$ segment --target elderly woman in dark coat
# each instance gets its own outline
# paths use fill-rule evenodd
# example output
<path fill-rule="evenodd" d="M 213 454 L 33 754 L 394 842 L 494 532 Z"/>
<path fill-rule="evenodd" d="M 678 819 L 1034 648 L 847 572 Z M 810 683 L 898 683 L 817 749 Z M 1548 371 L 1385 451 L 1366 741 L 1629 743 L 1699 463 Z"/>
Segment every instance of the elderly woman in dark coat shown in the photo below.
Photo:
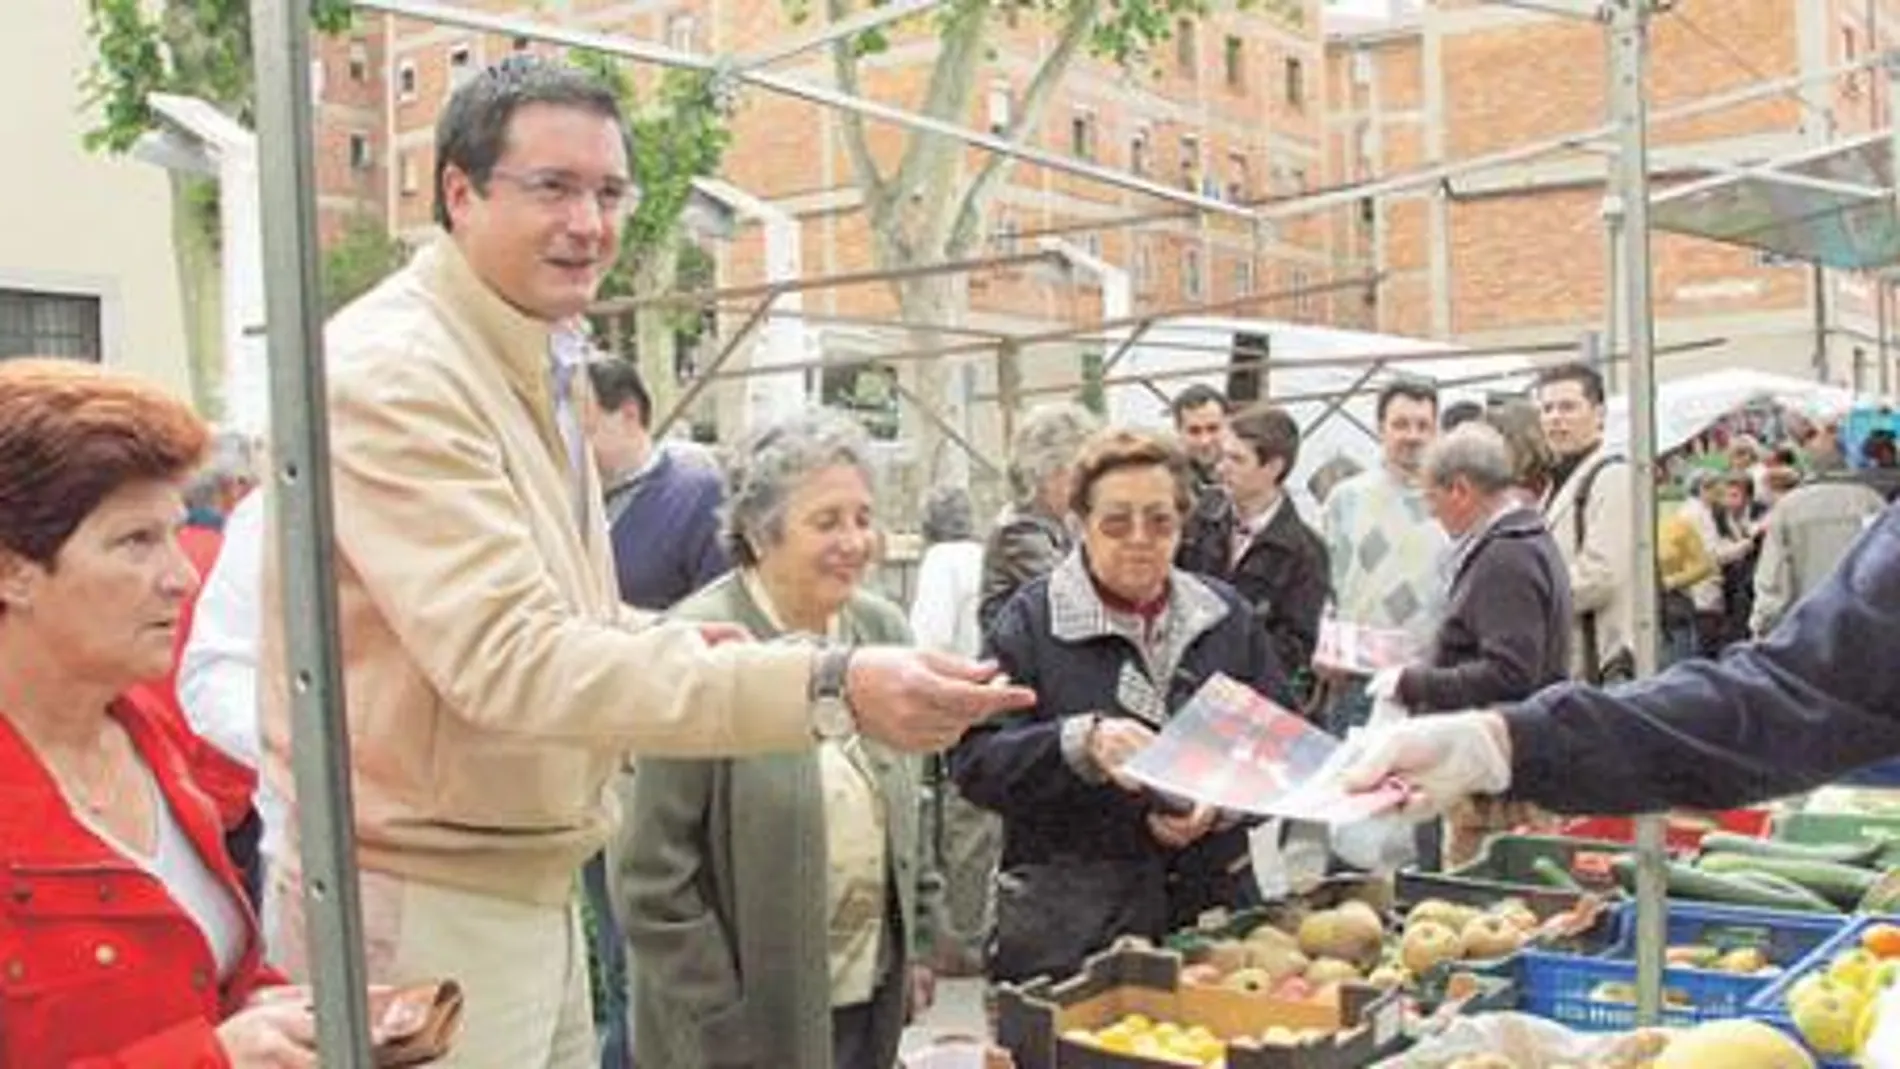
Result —
<path fill-rule="evenodd" d="M 1109 430 L 1088 441 L 1075 465 L 1069 506 L 1082 527 L 1081 544 L 1048 575 L 1021 588 L 1001 611 L 989 635 L 989 648 L 1006 674 L 1037 691 L 1038 707 L 973 728 L 951 753 L 952 775 L 971 802 L 1001 814 L 1005 831 L 990 968 L 994 980 L 1072 973 L 1086 956 L 1125 934 L 1158 938 L 1208 907 L 1236 900 L 1245 856 L 1244 833 L 1201 806 L 1185 812 L 1156 798 L 1126 776 L 1122 767 L 1214 673 L 1223 673 L 1270 694 L 1284 683 L 1282 669 L 1242 599 L 1224 584 L 1177 569 L 1172 564 L 1194 485 L 1186 457 L 1171 438 Z"/>
<path fill-rule="evenodd" d="M 927 947 L 938 884 L 919 834 L 920 794 L 914 762 L 860 736 L 823 740 L 815 751 L 732 760 L 644 760 L 623 782 L 625 818 L 610 850 L 615 904 L 630 947 L 636 1062 L 654 1069 L 889 1069 L 910 1010 L 928 997 L 928 970 L 913 964 L 912 949 Z M 870 645 L 909 641 L 903 613 L 860 585 L 875 552 L 870 451 L 861 430 L 841 417 L 820 412 L 769 428 L 738 449 L 729 477 L 728 536 L 738 567 L 674 609 L 683 619 L 741 624 L 760 639 Z"/>
<path fill-rule="evenodd" d="M 1028 413 L 1012 438 L 1009 465 L 1011 500 L 985 544 L 979 622 L 986 632 L 1003 606 L 1021 586 L 1048 573 L 1070 550 L 1070 536 L 1065 523 L 1070 495 L 1069 479 L 1077 451 L 1098 425 L 1094 415 L 1077 404 L 1067 403 L 1039 406 Z"/>

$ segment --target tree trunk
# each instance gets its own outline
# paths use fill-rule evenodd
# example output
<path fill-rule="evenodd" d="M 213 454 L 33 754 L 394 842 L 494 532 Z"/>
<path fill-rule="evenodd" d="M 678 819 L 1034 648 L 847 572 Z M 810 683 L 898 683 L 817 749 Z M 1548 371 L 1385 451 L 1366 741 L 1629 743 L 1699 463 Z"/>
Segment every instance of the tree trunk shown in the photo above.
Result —
<path fill-rule="evenodd" d="M 917 350 L 938 349 L 955 341 L 936 328 L 960 326 L 967 308 L 968 292 L 966 275 L 937 275 L 907 279 L 896 284 L 903 321 L 911 324 L 905 348 Z M 923 492 L 938 484 L 968 486 L 970 459 L 961 446 L 907 397 L 904 401 L 904 433 L 914 448 L 910 500 L 920 500 Z M 916 400 L 928 405 L 957 431 L 967 433 L 968 398 L 964 395 L 962 370 L 966 357 L 936 357 L 904 362 L 898 366 L 899 380 Z"/>
<path fill-rule="evenodd" d="M 650 395 L 656 423 L 672 411 L 682 393 L 676 362 L 676 308 L 655 305 L 641 308 L 634 312 L 634 343 L 637 363 Z M 631 295 L 638 299 L 670 294 L 676 288 L 682 236 L 680 229 L 675 228 L 636 264 L 631 280 Z M 690 419 L 681 414 L 686 426 L 690 426 Z"/>
<path fill-rule="evenodd" d="M 170 174 L 173 248 L 179 287 L 191 400 L 202 417 L 215 421 L 223 415 L 222 288 L 215 227 L 203 209 L 205 179 L 187 176 L 173 170 Z"/>

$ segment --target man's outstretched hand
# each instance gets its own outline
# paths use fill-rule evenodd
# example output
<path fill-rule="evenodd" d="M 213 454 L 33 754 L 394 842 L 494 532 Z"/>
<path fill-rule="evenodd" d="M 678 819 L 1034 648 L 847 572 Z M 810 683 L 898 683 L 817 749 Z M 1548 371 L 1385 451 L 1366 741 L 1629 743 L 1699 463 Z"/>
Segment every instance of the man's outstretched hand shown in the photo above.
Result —
<path fill-rule="evenodd" d="M 1036 700 L 1035 692 L 1000 679 L 997 665 L 933 651 L 899 647 L 872 646 L 858 649 L 851 657 L 846 684 L 846 698 L 855 715 L 860 734 L 907 752 L 934 752 L 951 746 L 971 726 L 1000 713 L 1032 707 Z"/>

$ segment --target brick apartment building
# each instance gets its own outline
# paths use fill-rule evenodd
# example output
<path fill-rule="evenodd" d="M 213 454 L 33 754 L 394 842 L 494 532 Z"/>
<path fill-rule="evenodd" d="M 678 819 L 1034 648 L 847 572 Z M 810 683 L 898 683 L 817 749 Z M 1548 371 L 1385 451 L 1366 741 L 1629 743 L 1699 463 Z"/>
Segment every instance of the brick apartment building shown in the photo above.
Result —
<path fill-rule="evenodd" d="M 1091 59 L 1078 61 L 1044 112 L 1036 145 L 1235 201 L 1296 194 L 1324 182 L 1321 3 L 1317 0 L 1273 0 L 1190 23 L 1134 73 Z M 433 125 L 452 85 L 514 49 L 544 46 L 379 15 L 365 15 L 353 35 L 324 42 L 319 53 L 322 219 L 326 237 L 337 235 L 350 217 L 381 219 L 396 234 L 419 235 L 430 222 Z M 1186 218 L 1115 226 L 1112 219 L 1167 209 L 1167 203 L 1020 163 L 991 198 L 989 253 L 1023 248 L 1050 231 L 1131 271 L 1136 309 L 1189 305 L 1320 281 L 1332 269 L 1325 224 L 1316 218 L 1260 234 L 1257 260 L 1251 228 L 1231 220 Z M 802 265 L 806 274 L 833 274 L 873 268 L 867 224 L 834 112 L 751 88 L 743 94 L 722 179 L 796 214 L 803 227 Z M 553 0 L 482 5 L 581 28 L 619 33 L 705 54 L 738 56 L 813 30 L 793 23 L 782 0 Z M 1086 321 L 1102 314 L 1095 280 L 1039 269 L 975 274 L 970 286 L 970 326 L 1009 332 Z M 1053 29 L 1035 18 L 1001 15 L 966 123 L 999 131 L 1008 124 L 1038 63 L 1053 43 Z M 895 38 L 890 51 L 863 61 L 864 93 L 878 100 L 913 105 L 919 98 L 938 45 L 925 29 Z M 895 300 L 884 286 L 807 294 L 807 312 L 854 317 L 893 317 Z M 740 285 L 761 280 L 762 238 L 752 227 L 716 245 L 721 284 Z M 1023 364 L 1026 386 L 1072 381 L 1077 374 L 1076 353 L 1037 349 Z M 813 82 L 831 82 L 829 54 L 814 50 L 777 68 Z M 1319 320 L 1326 312 L 1314 299 L 1263 306 L 1258 314 Z M 901 149 L 903 131 L 871 123 L 873 150 L 887 165 Z M 975 394 L 994 389 L 990 361 L 976 361 L 966 383 Z M 830 330 L 827 343 L 849 344 L 849 330 Z M 974 149 L 965 158 L 973 169 L 985 156 Z"/>
<path fill-rule="evenodd" d="M 1390 273 L 1375 306 L 1333 308 L 1339 321 L 1397 333 L 1450 337 L 1474 344 L 1572 340 L 1605 324 L 1608 241 L 1599 216 L 1609 155 L 1572 152 L 1447 181 L 1411 194 L 1382 198 L 1331 219 L 1331 246 L 1340 263 L 1373 266 Z M 1475 0 L 1441 0 L 1382 19 L 1331 21 L 1326 64 L 1328 166 L 1336 180 L 1348 182 L 1484 154 L 1596 127 L 1606 120 L 1607 58 L 1602 27 Z M 1869 387 L 1878 383 L 1877 286 L 1855 273 L 1827 271 L 1696 238 L 1658 233 L 1653 242 L 1655 316 L 1660 342 L 1727 337 L 1722 348 L 1664 361 L 1663 376 L 1741 365 L 1853 385 L 1857 362 Z M 1773 78 L 1826 70 L 1900 41 L 1900 5 L 1879 0 L 1681 0 L 1653 21 L 1649 91 L 1653 111 Z M 1652 166 L 1664 184 L 1698 176 L 1697 160 L 1752 162 L 1824 145 L 1832 139 L 1885 126 L 1892 115 L 1884 75 L 1861 72 L 1688 120 L 1652 123 Z"/>

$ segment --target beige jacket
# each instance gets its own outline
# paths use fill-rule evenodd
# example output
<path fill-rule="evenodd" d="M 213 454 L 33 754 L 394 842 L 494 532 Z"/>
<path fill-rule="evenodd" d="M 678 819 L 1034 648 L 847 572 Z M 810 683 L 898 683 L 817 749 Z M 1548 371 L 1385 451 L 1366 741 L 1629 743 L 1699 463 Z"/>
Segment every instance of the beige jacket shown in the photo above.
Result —
<path fill-rule="evenodd" d="M 1761 550 L 1754 575 L 1755 596 L 1749 623 L 1752 635 L 1766 638 L 1790 608 L 1828 576 L 1867 526 L 1886 506 L 1885 500 L 1870 487 L 1843 476 L 1826 478 L 1798 488 L 1781 499 L 1766 516 Z"/>
<path fill-rule="evenodd" d="M 586 464 L 585 531 L 577 530 L 565 449 L 553 418 L 549 324 L 521 315 L 482 283 L 450 240 L 420 251 L 412 264 L 337 315 L 326 332 L 339 614 L 360 861 L 365 869 L 532 902 L 565 903 L 580 865 L 602 846 L 617 818 L 608 779 L 628 756 L 706 757 L 804 750 L 813 744 L 807 701 L 811 651 L 762 644 L 707 646 L 691 624 L 661 623 L 618 602 L 598 479 Z M 262 655 L 266 774 L 289 794 L 287 695 L 281 636 L 267 626 Z M 266 568 L 263 619 L 275 620 L 282 590 L 275 566 Z"/>
<path fill-rule="evenodd" d="M 1573 614 L 1570 641 L 1572 678 L 1584 678 L 1582 621 L 1586 614 L 1595 613 L 1599 666 L 1631 646 L 1634 627 L 1632 516 L 1630 469 L 1627 463 L 1611 463 L 1600 472 L 1590 487 L 1589 501 L 1578 504 L 1585 477 L 1603 461 L 1604 449 L 1599 445 L 1548 499 L 1543 512 L 1569 573 Z M 1576 538 L 1576 514 L 1579 507 L 1584 508 L 1585 536 L 1580 546 Z"/>

